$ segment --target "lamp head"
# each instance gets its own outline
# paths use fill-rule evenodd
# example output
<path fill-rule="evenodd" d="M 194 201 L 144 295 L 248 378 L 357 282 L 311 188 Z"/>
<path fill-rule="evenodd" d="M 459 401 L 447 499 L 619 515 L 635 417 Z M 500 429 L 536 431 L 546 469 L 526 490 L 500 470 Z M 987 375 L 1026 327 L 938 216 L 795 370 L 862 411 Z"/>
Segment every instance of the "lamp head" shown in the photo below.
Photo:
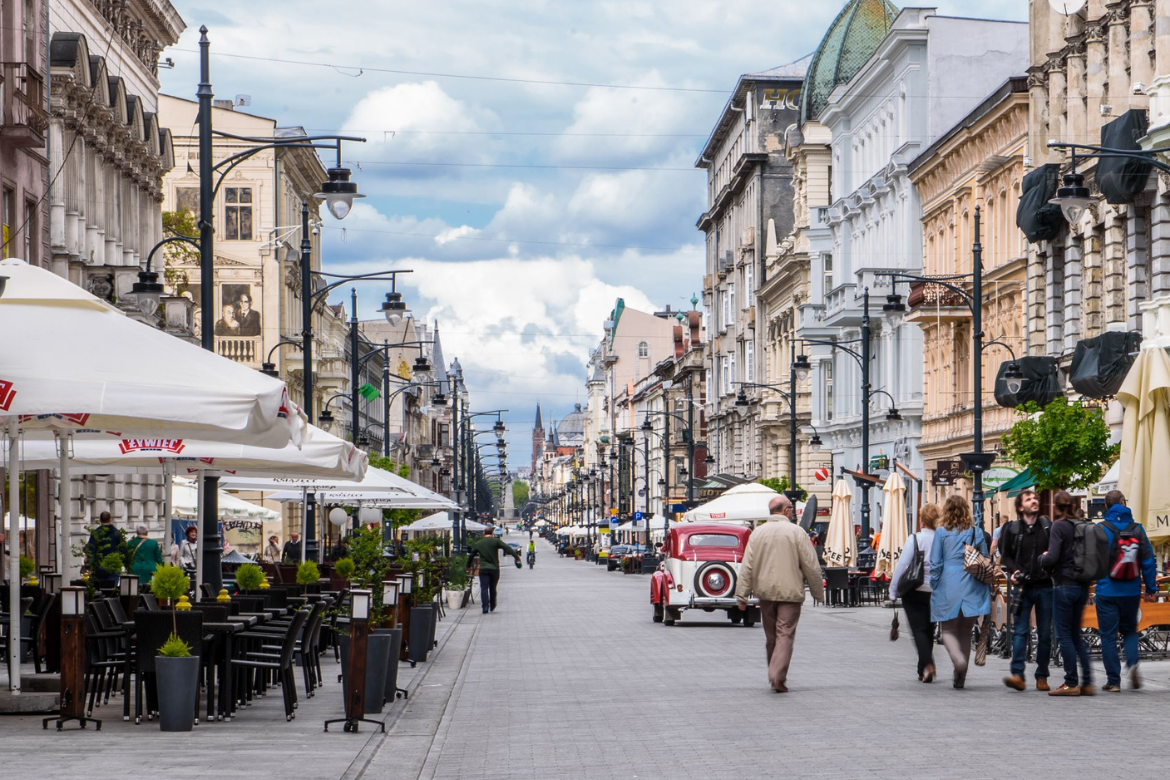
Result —
<path fill-rule="evenodd" d="M 885 418 L 889 421 L 899 421 L 903 419 L 899 411 L 895 408 L 891 406 Z"/>
<path fill-rule="evenodd" d="M 493 431 L 496 433 L 497 437 L 502 437 L 506 431 L 506 427 L 502 420 L 498 420 L 493 427 Z"/>
<path fill-rule="evenodd" d="M 1071 225 L 1079 221 L 1084 212 L 1093 201 L 1088 188 L 1084 186 L 1084 175 L 1074 171 L 1064 174 L 1062 186 L 1058 189 L 1054 198 L 1049 201 L 1052 205 L 1059 205 L 1066 220 Z"/>
<path fill-rule="evenodd" d="M 158 282 L 158 276 L 157 272 L 140 271 L 138 275 L 138 281 L 133 284 L 131 292 L 135 299 L 139 310 L 146 315 L 155 315 L 165 291 L 162 284 Z"/>
<path fill-rule="evenodd" d="M 436 406 L 446 406 L 448 402 L 446 395 L 441 392 L 434 394 L 432 400 L 432 404 Z"/>
<path fill-rule="evenodd" d="M 736 397 L 735 406 L 740 407 L 746 407 L 750 405 L 750 403 L 743 388 L 741 387 Z"/>
<path fill-rule="evenodd" d="M 791 370 L 796 373 L 796 378 L 800 381 L 806 381 L 811 370 L 811 365 L 808 360 L 807 356 L 803 354 L 798 354 L 796 360 L 792 363 Z"/>
<path fill-rule="evenodd" d="M 715 458 L 712 454 L 708 453 L 708 454 L 704 460 L 705 465 L 710 466 L 714 466 L 716 462 Z"/>
<path fill-rule="evenodd" d="M 810 438 L 809 443 L 809 449 L 812 451 L 818 451 L 822 449 L 823 443 L 819 435 L 814 433 L 814 435 Z"/>
<path fill-rule="evenodd" d="M 1021 390 L 1024 377 L 1018 360 L 1011 360 L 1007 365 L 1003 375 L 1006 382 L 1008 392 L 1013 395 L 1018 394 Z"/>
<path fill-rule="evenodd" d="M 324 409 L 318 416 L 317 426 L 324 430 L 327 432 L 332 428 L 335 420 L 330 410 Z"/>
<path fill-rule="evenodd" d="M 387 321 L 392 326 L 396 326 L 400 324 L 407 310 L 407 306 L 402 299 L 402 294 L 396 291 L 386 293 L 386 299 L 381 306 L 381 310 Z"/>
<path fill-rule="evenodd" d="M 425 356 L 420 354 L 418 358 L 414 361 L 413 372 L 416 374 L 429 374 L 432 369 L 431 365 Z"/>
<path fill-rule="evenodd" d="M 279 373 L 276 369 L 275 364 L 267 361 L 262 364 L 260 372 L 268 376 L 276 378 L 279 378 Z"/>
<path fill-rule="evenodd" d="M 336 219 L 341 220 L 347 216 L 352 208 L 353 200 L 366 197 L 358 192 L 356 184 L 350 181 L 351 169 L 338 167 L 328 169 L 329 180 L 321 185 L 321 190 L 315 196 L 325 200 L 327 207 Z"/>
<path fill-rule="evenodd" d="M 901 294 L 892 293 L 887 296 L 887 302 L 883 305 L 882 310 L 888 324 L 891 328 L 896 328 L 901 322 L 906 310 L 906 305 L 903 303 Z"/>
<path fill-rule="evenodd" d="M 644 422 L 640 427 L 643 432 L 652 432 L 653 428 L 648 416 L 644 418 Z"/>

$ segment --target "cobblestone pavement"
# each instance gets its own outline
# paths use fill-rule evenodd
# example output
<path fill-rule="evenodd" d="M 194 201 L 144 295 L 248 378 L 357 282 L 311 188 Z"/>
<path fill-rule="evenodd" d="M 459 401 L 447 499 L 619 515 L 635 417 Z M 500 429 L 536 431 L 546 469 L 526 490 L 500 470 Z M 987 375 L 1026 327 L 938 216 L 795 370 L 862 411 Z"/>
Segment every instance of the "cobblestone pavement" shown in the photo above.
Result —
<path fill-rule="evenodd" d="M 504 568 L 499 611 L 485 616 L 473 607 L 457 628 L 470 648 L 450 692 L 424 690 L 419 694 L 436 698 L 418 719 L 407 710 L 394 728 L 417 736 L 387 739 L 364 772 L 366 778 L 718 778 L 985 778 L 991 774 L 1028 777 L 1111 776 L 1123 760 L 1133 767 L 1161 765 L 1160 723 L 1169 701 L 1170 663 L 1146 663 L 1146 689 L 1079 699 L 1053 699 L 1039 692 L 1010 692 L 1000 682 L 1008 663 L 993 657 L 984 668 L 973 667 L 965 691 L 952 690 L 946 652 L 938 648 L 939 681 L 927 686 L 916 681 L 910 637 L 888 641 L 890 609 L 839 609 L 805 606 L 799 628 L 787 695 L 773 694 L 766 681 L 762 629 L 731 626 L 722 614 L 687 613 L 673 629 L 651 623 L 647 577 L 607 573 L 602 566 L 560 559 L 541 541 L 535 570 Z"/>

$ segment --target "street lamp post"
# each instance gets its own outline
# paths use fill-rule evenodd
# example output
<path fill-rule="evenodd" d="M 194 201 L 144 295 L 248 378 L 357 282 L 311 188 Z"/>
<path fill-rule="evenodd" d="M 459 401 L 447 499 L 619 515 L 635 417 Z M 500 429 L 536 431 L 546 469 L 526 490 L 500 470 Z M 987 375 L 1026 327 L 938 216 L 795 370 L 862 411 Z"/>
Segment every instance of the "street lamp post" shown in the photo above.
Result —
<path fill-rule="evenodd" d="M 974 216 L 974 232 L 972 250 L 973 272 L 969 275 L 952 275 L 940 278 L 933 278 L 893 272 L 881 274 L 890 277 L 894 285 L 898 281 L 921 282 L 940 285 L 957 294 L 964 302 L 972 314 L 973 366 L 973 452 L 959 454 L 966 468 L 973 474 L 972 513 L 977 526 L 983 527 L 984 507 L 983 473 L 990 468 L 995 459 L 995 453 L 983 452 L 983 411 L 982 398 L 983 390 L 982 359 L 985 349 L 998 345 L 1008 350 L 1012 358 L 1003 376 L 1011 382 L 1018 382 L 1022 377 L 1014 351 L 1008 344 L 996 339 L 985 343 L 982 325 L 982 295 L 983 271 L 981 233 L 981 208 L 976 206 Z M 892 292 L 882 310 L 895 322 L 906 310 L 900 295 Z M 970 294 L 952 282 L 969 277 L 972 285 Z"/>

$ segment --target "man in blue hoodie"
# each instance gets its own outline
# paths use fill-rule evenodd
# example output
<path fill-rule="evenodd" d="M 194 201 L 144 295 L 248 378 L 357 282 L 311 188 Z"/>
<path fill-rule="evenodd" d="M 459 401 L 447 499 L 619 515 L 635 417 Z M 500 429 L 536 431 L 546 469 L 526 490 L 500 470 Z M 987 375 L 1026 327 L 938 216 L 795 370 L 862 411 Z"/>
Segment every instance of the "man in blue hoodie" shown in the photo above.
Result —
<path fill-rule="evenodd" d="M 1095 602 L 1102 650 L 1102 659 L 1107 678 L 1103 692 L 1120 692 L 1121 670 L 1117 647 L 1118 632 L 1122 635 L 1126 664 L 1133 690 L 1142 687 L 1138 667 L 1139 656 L 1138 621 L 1143 579 L 1148 598 L 1157 593 L 1156 572 L 1156 558 L 1143 527 L 1136 523 L 1131 512 L 1125 504 L 1125 497 L 1119 490 L 1112 490 L 1105 496 L 1106 512 L 1103 524 L 1110 541 L 1110 566 L 1114 567 L 1116 555 L 1120 555 L 1118 541 L 1124 538 L 1131 546 L 1135 544 L 1131 537 L 1136 533 L 1136 572 L 1132 565 L 1120 580 L 1110 576 L 1097 581 Z"/>

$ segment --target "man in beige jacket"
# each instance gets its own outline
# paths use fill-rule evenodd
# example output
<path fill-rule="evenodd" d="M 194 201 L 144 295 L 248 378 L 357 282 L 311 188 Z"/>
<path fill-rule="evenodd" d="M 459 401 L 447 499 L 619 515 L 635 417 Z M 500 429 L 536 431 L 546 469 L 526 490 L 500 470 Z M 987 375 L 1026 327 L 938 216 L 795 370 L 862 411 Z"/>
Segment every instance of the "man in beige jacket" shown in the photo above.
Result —
<path fill-rule="evenodd" d="M 816 603 L 824 600 L 824 591 L 821 570 L 812 544 L 805 531 L 793 522 L 793 508 L 787 496 L 779 496 L 769 503 L 770 520 L 756 528 L 751 535 L 740 567 L 736 595 L 739 609 L 745 609 L 749 598 L 754 594 L 760 601 L 761 617 L 765 631 L 769 681 L 776 692 L 787 692 L 786 682 L 793 649 L 795 634 L 805 596 L 806 581 Z"/>

